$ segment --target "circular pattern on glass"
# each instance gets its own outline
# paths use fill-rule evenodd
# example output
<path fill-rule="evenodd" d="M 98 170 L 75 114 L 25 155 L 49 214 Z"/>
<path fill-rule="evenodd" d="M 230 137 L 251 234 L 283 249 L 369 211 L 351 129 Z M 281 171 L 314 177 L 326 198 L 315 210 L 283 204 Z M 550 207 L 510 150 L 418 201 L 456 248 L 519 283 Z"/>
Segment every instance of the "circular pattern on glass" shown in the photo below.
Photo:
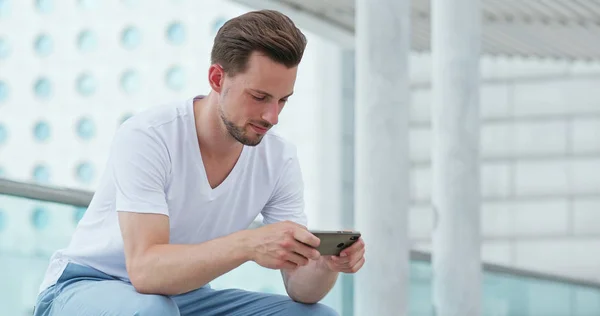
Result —
<path fill-rule="evenodd" d="M 140 77 L 138 73 L 136 71 L 132 70 L 126 70 L 122 75 L 120 80 L 122 89 L 127 93 L 132 93 L 138 91 L 140 87 Z"/>
<path fill-rule="evenodd" d="M 79 222 L 83 217 L 86 211 L 86 208 L 82 207 L 79 207 L 75 209 L 73 215 L 73 219 L 75 223 L 75 224 L 79 223 Z"/>
<path fill-rule="evenodd" d="M 50 125 L 46 122 L 45 121 L 41 121 L 37 123 L 36 124 L 34 128 L 34 137 L 37 141 L 41 142 L 45 142 L 49 140 L 51 133 Z"/>
<path fill-rule="evenodd" d="M 2 124 L 0 122 L 0 146 L 4 144 L 8 141 L 8 131 L 6 127 Z"/>
<path fill-rule="evenodd" d="M 85 30 L 81 32 L 80 32 L 78 36 L 77 43 L 79 50 L 83 52 L 89 52 L 95 50 L 97 46 L 97 39 L 95 33 L 89 30 Z"/>
<path fill-rule="evenodd" d="M 179 45 L 183 43 L 185 40 L 185 29 L 183 25 L 179 22 L 173 22 L 168 26 L 167 31 L 167 37 L 170 43 L 175 45 Z"/>
<path fill-rule="evenodd" d="M 6 221 L 7 223 L 7 217 L 3 209 L 0 209 L 0 232 L 7 226 Z"/>
<path fill-rule="evenodd" d="M 0 59 L 2 59 L 7 58 L 10 54 L 10 46 L 7 40 L 2 38 L 0 38 Z"/>
<path fill-rule="evenodd" d="M 139 2 L 139 0 L 121 0 L 122 3 L 127 6 L 132 7 L 137 6 Z"/>
<path fill-rule="evenodd" d="M 36 96 L 41 99 L 46 99 L 50 97 L 51 96 L 52 88 L 50 81 L 46 78 L 42 77 L 37 80 L 34 85 L 34 91 Z"/>
<path fill-rule="evenodd" d="M 36 53 L 40 56 L 44 57 L 48 56 L 52 53 L 53 49 L 53 43 L 52 39 L 49 35 L 43 34 L 39 34 L 41 35 L 38 35 L 35 41 L 34 46 Z"/>
<path fill-rule="evenodd" d="M 92 182 L 93 178 L 94 178 L 95 172 L 94 168 L 91 163 L 87 162 L 83 162 L 77 166 L 76 171 L 77 178 L 80 182 L 88 184 Z"/>
<path fill-rule="evenodd" d="M 0 0 L 0 17 L 8 15 L 10 10 L 10 4 L 9 0 Z"/>
<path fill-rule="evenodd" d="M 76 130 L 77 134 L 80 138 L 85 140 L 89 140 L 95 136 L 95 127 L 94 122 L 90 119 L 85 117 L 80 119 L 77 123 Z"/>
<path fill-rule="evenodd" d="M 223 17 L 219 17 L 214 21 L 213 26 L 213 32 L 216 34 L 219 30 L 227 21 L 227 19 Z"/>
<path fill-rule="evenodd" d="M 142 36 L 140 31 L 136 28 L 132 26 L 125 28 L 122 33 L 122 44 L 125 48 L 129 49 L 133 49 L 139 46 L 141 43 Z"/>
<path fill-rule="evenodd" d="M 127 113 L 122 116 L 120 120 L 120 124 L 122 124 L 134 115 L 130 113 Z"/>
<path fill-rule="evenodd" d="M 76 84 L 77 90 L 80 94 L 84 96 L 88 96 L 92 95 L 95 91 L 96 87 L 96 82 L 92 75 L 85 73 L 84 73 L 77 78 L 77 82 Z"/>
<path fill-rule="evenodd" d="M 48 183 L 50 180 L 50 171 L 48 167 L 44 165 L 38 165 L 34 167 L 32 174 L 33 180 L 40 183 Z"/>
<path fill-rule="evenodd" d="M 95 0 L 79 0 L 78 2 L 81 7 L 85 9 L 91 9 L 97 6 L 97 1 Z"/>
<path fill-rule="evenodd" d="M 36 7 L 38 10 L 39 11 L 45 13 L 50 12 L 53 8 L 53 1 L 51 0 L 36 0 L 35 3 L 36 3 Z"/>
<path fill-rule="evenodd" d="M 8 85 L 2 81 L 0 81 L 0 102 L 2 102 L 8 99 L 9 91 Z"/>
<path fill-rule="evenodd" d="M 37 207 L 33 210 L 31 219 L 32 223 L 32 226 L 37 230 L 43 230 L 47 228 L 49 226 L 50 222 L 50 212 L 44 207 Z"/>
<path fill-rule="evenodd" d="M 174 90 L 180 90 L 184 87 L 185 83 L 185 76 L 184 72 L 182 68 L 178 66 L 174 66 L 167 70 L 166 77 L 166 83 L 168 87 Z"/>

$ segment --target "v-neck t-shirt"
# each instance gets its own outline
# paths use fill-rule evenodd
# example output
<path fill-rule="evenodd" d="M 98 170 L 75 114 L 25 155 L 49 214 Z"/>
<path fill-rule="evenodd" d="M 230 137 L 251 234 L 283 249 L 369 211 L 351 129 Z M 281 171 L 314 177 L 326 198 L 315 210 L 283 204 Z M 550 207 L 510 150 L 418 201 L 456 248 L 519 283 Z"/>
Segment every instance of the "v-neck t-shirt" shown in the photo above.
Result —
<path fill-rule="evenodd" d="M 56 282 L 69 262 L 88 266 L 125 281 L 129 281 L 126 269 L 123 242 L 119 226 L 117 212 L 153 213 L 166 215 L 170 219 L 170 244 L 190 244 L 201 243 L 245 229 L 261 214 L 265 225 L 287 220 L 307 226 L 307 218 L 304 211 L 303 182 L 295 147 L 273 131 L 269 131 L 258 146 L 244 146 L 235 165 L 224 181 L 214 189 L 209 184 L 200 151 L 193 108 L 196 97 L 152 108 L 133 116 L 120 126 L 111 145 L 107 165 L 90 205 L 78 225 L 68 246 L 55 252 L 52 256 L 43 281 L 40 287 L 40 292 Z"/>

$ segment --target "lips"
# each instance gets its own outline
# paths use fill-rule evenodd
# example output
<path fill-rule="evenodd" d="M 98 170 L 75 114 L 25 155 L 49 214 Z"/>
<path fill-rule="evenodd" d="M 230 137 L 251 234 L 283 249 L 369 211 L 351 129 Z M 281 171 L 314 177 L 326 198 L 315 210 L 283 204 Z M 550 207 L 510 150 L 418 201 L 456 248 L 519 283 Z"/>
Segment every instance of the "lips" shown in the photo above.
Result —
<path fill-rule="evenodd" d="M 254 124 L 250 124 L 253 129 L 259 134 L 265 134 L 268 130 L 267 128 L 261 127 Z"/>

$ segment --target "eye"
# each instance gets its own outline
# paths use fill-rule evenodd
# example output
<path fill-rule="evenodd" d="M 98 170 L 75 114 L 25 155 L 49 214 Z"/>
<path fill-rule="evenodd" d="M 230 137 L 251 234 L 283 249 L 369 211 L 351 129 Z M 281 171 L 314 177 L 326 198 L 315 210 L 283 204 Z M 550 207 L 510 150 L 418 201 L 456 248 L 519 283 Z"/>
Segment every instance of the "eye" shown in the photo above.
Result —
<path fill-rule="evenodd" d="M 253 98 L 257 101 L 264 101 L 266 97 L 265 96 L 259 97 L 252 95 Z"/>

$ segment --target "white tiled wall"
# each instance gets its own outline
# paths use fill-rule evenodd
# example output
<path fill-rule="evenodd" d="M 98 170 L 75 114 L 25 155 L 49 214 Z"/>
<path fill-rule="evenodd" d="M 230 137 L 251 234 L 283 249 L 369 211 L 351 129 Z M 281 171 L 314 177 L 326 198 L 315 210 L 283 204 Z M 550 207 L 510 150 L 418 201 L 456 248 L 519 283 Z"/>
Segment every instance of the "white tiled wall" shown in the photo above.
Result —
<path fill-rule="evenodd" d="M 600 280 L 600 65 L 592 63 L 572 63 L 557 61 L 529 61 L 484 58 L 481 63 L 483 81 L 481 87 L 481 177 L 482 193 L 481 228 L 483 237 L 482 254 L 485 261 L 582 278 Z M 411 157 L 414 167 L 411 175 L 413 206 L 410 213 L 410 233 L 415 249 L 431 250 L 432 211 L 429 206 L 431 193 L 430 151 L 431 137 L 429 122 L 431 95 L 427 74 L 413 74 L 414 87 L 411 99 Z M 412 62 L 429 63 L 428 57 L 421 55 Z M 429 71 L 429 66 L 415 66 L 416 71 Z"/>

